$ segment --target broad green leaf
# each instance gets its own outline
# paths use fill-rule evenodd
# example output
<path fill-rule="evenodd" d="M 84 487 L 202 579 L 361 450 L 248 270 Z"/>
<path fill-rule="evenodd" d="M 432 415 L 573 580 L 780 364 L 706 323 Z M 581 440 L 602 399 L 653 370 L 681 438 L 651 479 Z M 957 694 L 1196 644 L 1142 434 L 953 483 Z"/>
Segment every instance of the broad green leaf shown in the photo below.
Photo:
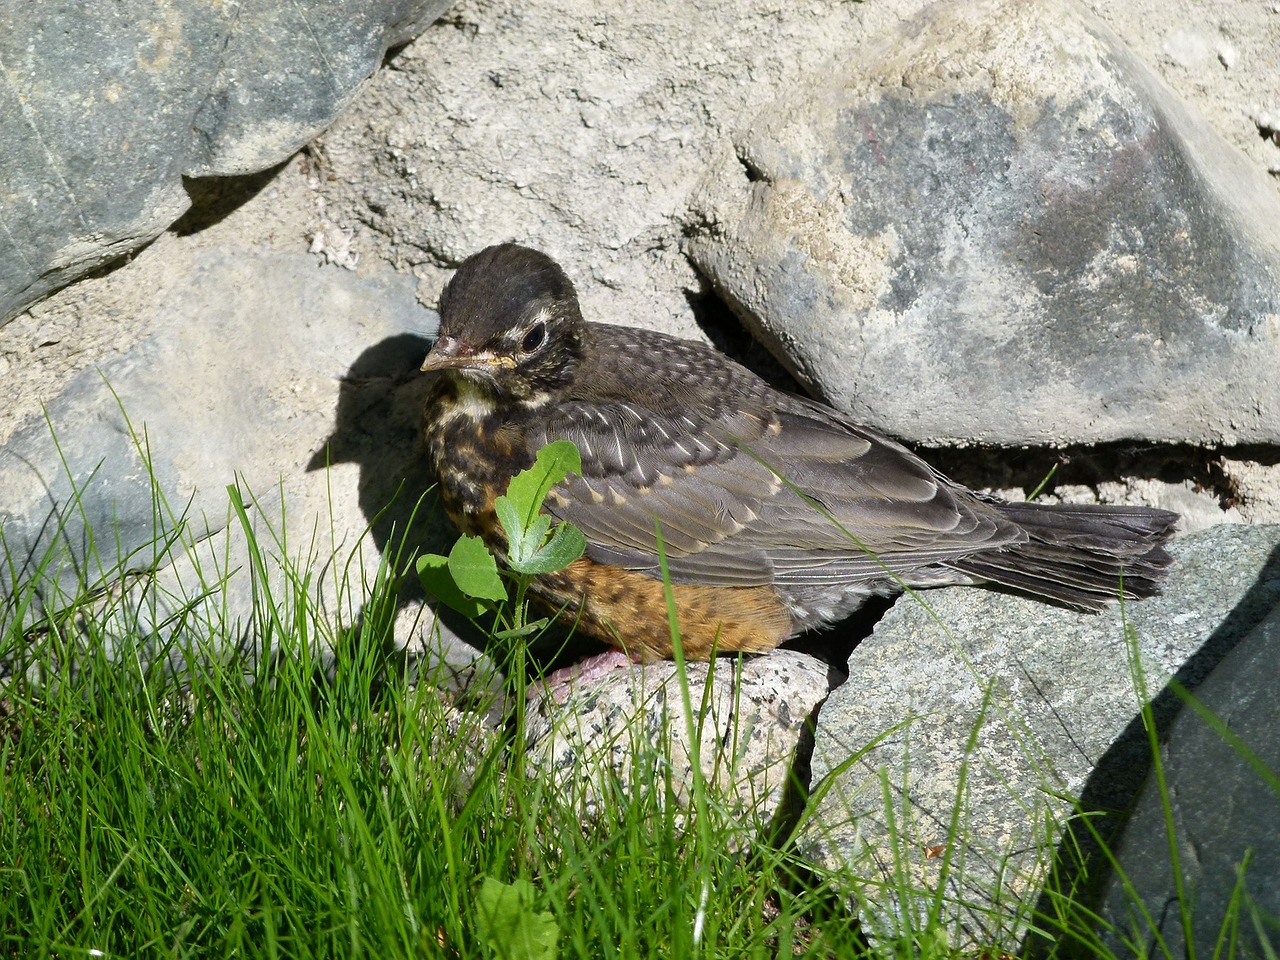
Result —
<path fill-rule="evenodd" d="M 560 570 L 568 566 L 582 556 L 585 550 L 585 537 L 577 527 L 562 522 L 556 529 L 550 540 L 518 568 L 518 572 L 528 574 L 543 574 Z"/>
<path fill-rule="evenodd" d="M 449 569 L 449 559 L 439 554 L 425 554 L 416 560 L 416 571 L 427 593 L 454 610 L 471 619 L 479 617 L 487 609 L 479 601 L 466 595 L 460 590 Z"/>
<path fill-rule="evenodd" d="M 545 542 L 550 532 L 552 517 L 545 513 L 540 513 L 532 521 L 526 531 L 526 544 L 532 548 L 529 553 L 536 553 Z"/>
<path fill-rule="evenodd" d="M 458 588 L 468 596 L 496 601 L 505 601 L 507 597 L 506 589 L 498 573 L 495 559 L 479 537 L 463 536 L 454 545 L 448 559 L 448 567 Z"/>
<path fill-rule="evenodd" d="M 581 459 L 575 444 L 566 440 L 558 440 L 546 445 L 538 451 L 533 467 L 516 475 L 509 483 L 507 494 L 527 526 L 541 509 L 547 493 L 554 485 L 563 481 L 568 473 L 581 473 Z"/>
<path fill-rule="evenodd" d="M 536 910 L 537 893 L 532 883 L 521 878 L 507 885 L 489 875 L 483 879 L 475 899 L 477 933 L 497 955 L 505 960 L 555 960 L 560 932 L 551 912 Z"/>

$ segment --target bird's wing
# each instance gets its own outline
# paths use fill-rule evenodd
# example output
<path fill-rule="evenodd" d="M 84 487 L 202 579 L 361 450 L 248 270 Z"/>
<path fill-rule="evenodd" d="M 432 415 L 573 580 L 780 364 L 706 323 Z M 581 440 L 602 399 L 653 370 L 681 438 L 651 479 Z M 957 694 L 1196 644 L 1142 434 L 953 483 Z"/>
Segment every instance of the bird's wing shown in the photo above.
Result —
<path fill-rule="evenodd" d="M 726 586 L 835 584 L 883 576 L 886 564 L 895 574 L 1022 538 L 1020 532 L 971 494 L 947 481 L 903 447 L 843 419 L 827 408 L 794 397 L 784 403 L 678 414 L 658 413 L 624 401 L 564 403 L 539 422 L 528 438 L 537 446 L 560 438 L 575 442 L 583 459 L 582 476 L 569 478 L 547 501 L 550 513 L 579 527 L 588 539 L 588 555 L 599 562 L 657 574 L 658 568 L 655 520 L 660 527 L 672 578 Z"/>

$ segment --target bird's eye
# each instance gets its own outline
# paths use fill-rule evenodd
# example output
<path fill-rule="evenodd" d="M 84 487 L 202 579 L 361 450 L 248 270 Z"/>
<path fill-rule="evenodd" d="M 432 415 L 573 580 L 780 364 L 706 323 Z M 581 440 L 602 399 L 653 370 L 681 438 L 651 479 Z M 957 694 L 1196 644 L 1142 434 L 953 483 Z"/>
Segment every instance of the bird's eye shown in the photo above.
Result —
<path fill-rule="evenodd" d="M 535 351 L 543 344 L 546 334 L 545 324 L 541 322 L 537 323 L 528 330 L 522 342 L 521 347 L 522 351 L 526 353 L 531 353 Z"/>

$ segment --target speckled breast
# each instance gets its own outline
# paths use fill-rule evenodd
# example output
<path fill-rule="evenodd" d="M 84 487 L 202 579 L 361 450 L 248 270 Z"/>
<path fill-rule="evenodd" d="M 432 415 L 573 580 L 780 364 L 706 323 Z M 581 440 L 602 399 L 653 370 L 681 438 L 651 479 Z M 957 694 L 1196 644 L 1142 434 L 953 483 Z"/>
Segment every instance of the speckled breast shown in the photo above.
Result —
<path fill-rule="evenodd" d="M 426 404 L 424 430 L 428 461 L 437 477 L 442 504 L 451 520 L 462 532 L 481 536 L 489 543 L 504 546 L 493 510 L 494 499 L 505 492 L 512 476 L 532 465 L 533 459 L 522 440 L 523 431 L 498 409 L 477 403 L 453 377 L 441 377 L 433 389 Z"/>

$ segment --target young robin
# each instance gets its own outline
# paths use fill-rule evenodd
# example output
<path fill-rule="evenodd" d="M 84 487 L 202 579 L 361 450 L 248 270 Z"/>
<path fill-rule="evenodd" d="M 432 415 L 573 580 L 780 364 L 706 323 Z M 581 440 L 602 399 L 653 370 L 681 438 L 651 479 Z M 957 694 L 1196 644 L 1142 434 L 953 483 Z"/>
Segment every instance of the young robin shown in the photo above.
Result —
<path fill-rule="evenodd" d="M 426 407 L 426 447 L 447 512 L 462 531 L 479 534 L 501 557 L 505 544 L 492 505 L 515 473 L 530 466 L 539 447 L 562 438 L 577 444 L 583 469 L 552 490 L 545 509 L 582 530 L 587 542 L 585 556 L 560 573 L 536 578 L 530 592 L 584 630 L 637 658 L 666 658 L 673 653 L 654 527 L 660 526 L 686 657 L 707 659 L 715 651 L 764 651 L 808 628 L 837 621 L 873 595 L 941 585 L 990 583 L 1077 609 L 1099 611 L 1111 598 L 1152 596 L 1171 559 L 1163 548 L 1178 515 L 1150 508 L 1013 503 L 977 494 L 946 478 L 901 445 L 810 399 L 782 393 L 706 345 L 645 330 L 584 322 L 573 285 L 553 259 L 523 246 L 502 243 L 466 259 L 441 293 L 439 336 L 421 368 L 441 373 Z"/>

